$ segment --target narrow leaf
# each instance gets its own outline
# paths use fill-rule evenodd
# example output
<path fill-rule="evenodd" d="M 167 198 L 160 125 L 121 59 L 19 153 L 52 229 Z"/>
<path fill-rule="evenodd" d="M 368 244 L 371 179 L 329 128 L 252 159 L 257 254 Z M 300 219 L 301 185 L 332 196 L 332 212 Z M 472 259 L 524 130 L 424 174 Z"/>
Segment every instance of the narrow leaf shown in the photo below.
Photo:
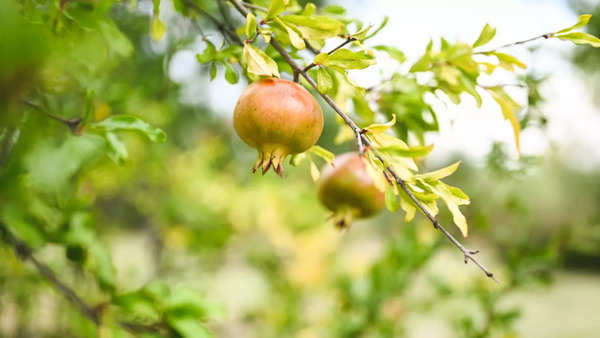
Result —
<path fill-rule="evenodd" d="M 378 148 L 376 149 L 380 151 L 392 155 L 404 157 L 412 157 L 412 158 L 425 156 L 430 153 L 433 149 L 433 145 L 421 146 L 406 147 L 402 147 L 395 145 L 390 146 Z"/>
<path fill-rule="evenodd" d="M 399 204 L 398 199 L 396 195 L 394 186 L 390 185 L 389 185 L 385 193 L 385 204 L 387 208 L 390 212 L 395 212 L 400 208 Z"/>
<path fill-rule="evenodd" d="M 462 161 L 457 161 L 457 162 L 444 168 L 431 172 L 423 174 L 415 175 L 415 179 L 430 180 L 439 180 L 448 176 L 449 176 L 455 172 L 458 168 L 461 162 Z"/>
<path fill-rule="evenodd" d="M 253 14 L 249 12 L 246 18 L 246 22 L 244 27 L 245 33 L 248 38 L 249 39 L 253 39 L 256 33 L 257 23 L 256 18 Z"/>
<path fill-rule="evenodd" d="M 396 123 L 396 115 L 394 114 L 393 113 L 392 118 L 393 119 L 388 122 L 381 124 L 373 124 L 365 128 L 367 130 L 371 133 L 376 134 L 380 134 L 385 132 L 386 131 Z"/>
<path fill-rule="evenodd" d="M 588 24 L 592 16 L 591 14 L 583 14 L 585 15 L 580 15 L 578 22 L 574 25 L 556 32 L 553 34 L 559 34 L 568 32 L 582 27 Z"/>
<path fill-rule="evenodd" d="M 473 49 L 474 48 L 485 45 L 486 44 L 492 40 L 496 33 L 496 28 L 492 27 L 488 24 L 486 24 L 480 34 L 478 38 L 473 45 Z"/>
<path fill-rule="evenodd" d="M 329 163 L 331 163 L 335 157 L 333 153 L 326 149 L 320 146 L 316 145 L 315 145 L 308 149 L 310 150 L 308 151 L 320 157 Z"/>
<path fill-rule="evenodd" d="M 127 115 L 116 115 L 114 116 L 110 116 L 103 120 L 102 121 L 91 124 L 90 127 L 110 132 L 113 131 L 125 130 L 138 131 L 144 134 L 153 142 L 164 142 L 166 139 L 166 134 L 159 128 L 155 127 L 136 117 Z"/>
<path fill-rule="evenodd" d="M 263 51 L 249 43 L 245 43 L 243 51 L 243 58 L 247 66 L 247 71 L 250 73 L 261 76 L 275 76 L 279 77 L 279 73 L 277 63 Z"/>
<path fill-rule="evenodd" d="M 598 48 L 600 47 L 600 38 L 594 36 L 590 34 L 581 32 L 575 32 L 554 36 L 557 38 L 563 40 L 567 40 L 572 42 L 576 44 L 587 44 L 593 47 Z"/>

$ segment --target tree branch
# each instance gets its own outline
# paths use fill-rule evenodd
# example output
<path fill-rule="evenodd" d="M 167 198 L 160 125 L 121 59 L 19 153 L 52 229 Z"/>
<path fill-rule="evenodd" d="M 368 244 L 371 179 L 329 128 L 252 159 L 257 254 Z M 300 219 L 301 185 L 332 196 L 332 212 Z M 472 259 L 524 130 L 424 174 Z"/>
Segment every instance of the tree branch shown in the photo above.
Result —
<path fill-rule="evenodd" d="M 541 39 L 547 39 L 551 38 L 554 34 L 555 33 L 547 33 L 532 38 L 520 41 L 510 43 L 503 45 L 491 50 L 478 52 L 474 52 L 473 54 L 475 55 L 479 55 L 491 53 L 497 51 L 497 50 L 511 47 L 535 41 Z"/>
<path fill-rule="evenodd" d="M 334 101 L 327 95 L 319 91 L 316 83 L 307 73 L 304 69 L 300 68 L 297 63 L 293 60 L 289 54 L 279 43 L 275 38 L 271 38 L 270 43 L 279 53 L 291 67 L 295 73 L 301 74 L 313 88 L 344 121 L 354 132 L 360 141 L 359 146 L 369 147 L 376 157 L 386 168 L 386 172 L 390 174 L 400 186 L 408 195 L 422 213 L 426 216 L 436 229 L 440 230 L 463 254 L 465 262 L 471 261 L 490 278 L 497 282 L 492 273 L 473 256 L 479 251 L 468 250 L 433 217 L 418 199 L 417 199 L 409 188 L 406 182 L 397 175 L 391 166 L 387 165 L 384 159 L 372 149 L 370 141 L 354 121 L 340 109 Z M 241 14 L 245 16 L 249 13 L 246 7 L 238 0 L 229 0 Z"/>
<path fill-rule="evenodd" d="M 326 53 L 329 55 L 330 55 L 339 49 L 352 42 L 357 40 L 355 38 L 348 36 L 345 41 L 328 52 Z M 316 66 L 318 66 L 314 63 L 310 63 L 312 64 L 307 65 L 302 71 L 306 72 L 307 71 Z"/>
<path fill-rule="evenodd" d="M 64 118 L 50 113 L 40 106 L 30 101 L 24 100 L 23 99 L 22 103 L 47 116 L 59 122 L 64 124 L 74 133 L 76 133 L 81 122 L 82 122 L 82 118 L 80 117 L 69 119 Z"/>
<path fill-rule="evenodd" d="M 103 306 L 102 304 L 96 307 L 92 307 L 87 304 L 74 291 L 58 278 L 54 272 L 50 267 L 36 259 L 30 246 L 13 234 L 4 223 L 0 222 L 0 239 L 10 245 L 16 254 L 21 260 L 31 262 L 41 275 L 56 288 L 58 292 L 74 306 L 83 315 L 97 326 L 102 326 L 101 313 Z M 120 321 L 118 325 L 131 332 L 152 332 L 156 333 L 164 331 L 165 326 L 162 322 L 151 324 L 143 324 L 124 321 Z"/>
<path fill-rule="evenodd" d="M 227 26 L 220 21 L 209 13 L 200 7 L 199 5 L 192 1 L 184 0 L 185 5 L 191 8 L 200 14 L 208 18 L 213 23 L 226 39 L 229 38 L 237 44 L 243 47 L 243 41 L 234 31 L 230 31 Z"/>

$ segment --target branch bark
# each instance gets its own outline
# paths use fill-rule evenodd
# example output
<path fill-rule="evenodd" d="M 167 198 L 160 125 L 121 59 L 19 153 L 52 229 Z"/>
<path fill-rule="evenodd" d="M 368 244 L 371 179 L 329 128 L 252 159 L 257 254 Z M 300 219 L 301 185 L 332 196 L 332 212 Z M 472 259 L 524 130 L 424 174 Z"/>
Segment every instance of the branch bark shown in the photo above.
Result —
<path fill-rule="evenodd" d="M 368 147 L 373 151 L 376 157 L 384 166 L 389 174 L 393 177 L 396 182 L 407 194 L 423 214 L 426 216 L 436 229 L 440 230 L 451 242 L 456 247 L 463 253 L 465 264 L 469 261 L 473 262 L 488 277 L 497 282 L 498 282 L 492 273 L 473 256 L 479 252 L 467 249 L 432 216 L 418 199 L 414 195 L 404 180 L 400 178 L 390 166 L 386 164 L 385 160 L 370 147 L 371 143 L 362 130 L 349 116 L 345 114 L 329 96 L 319 91 L 315 82 L 291 57 L 287 51 L 279 43 L 275 38 L 271 38 L 270 43 L 279 53 L 291 67 L 294 72 L 301 75 L 354 132 L 357 137 L 359 148 Z M 248 9 L 238 0 L 227 0 L 245 17 L 249 13 Z"/>
<path fill-rule="evenodd" d="M 0 238 L 9 245 L 11 246 L 17 256 L 24 261 L 29 261 L 48 282 L 85 317 L 99 327 L 102 325 L 101 313 L 103 306 L 102 304 L 96 307 L 90 306 L 72 289 L 59 279 L 51 268 L 37 259 L 33 254 L 32 248 L 11 232 L 5 224 L 0 221 Z M 124 321 L 120 321 L 119 325 L 123 328 L 131 332 L 150 332 L 159 333 L 165 330 L 166 326 L 162 323 L 144 324 Z"/>

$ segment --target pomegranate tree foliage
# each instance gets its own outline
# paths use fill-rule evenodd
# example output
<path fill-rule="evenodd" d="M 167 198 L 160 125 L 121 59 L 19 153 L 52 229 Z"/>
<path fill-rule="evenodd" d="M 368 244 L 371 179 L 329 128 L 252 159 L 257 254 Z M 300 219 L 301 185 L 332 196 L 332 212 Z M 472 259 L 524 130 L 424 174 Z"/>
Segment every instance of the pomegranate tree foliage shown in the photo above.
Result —
<path fill-rule="evenodd" d="M 359 19 L 347 17 L 345 9 L 337 4 L 318 9 L 310 2 L 303 7 L 291 0 L 274 0 L 267 2 L 258 1 L 250 7 L 244 25 L 239 27 L 235 33 L 246 37 L 242 48 L 227 46 L 219 51 L 209 39 L 205 39 L 207 47 L 197 58 L 202 63 L 211 63 L 211 77 L 215 78 L 217 63 L 226 66 L 225 78 L 232 83 L 238 82 L 238 76 L 228 63 L 239 61 L 246 76 L 251 80 L 264 76 L 280 76 L 280 69 L 299 80 L 298 71 L 290 68 L 289 62 L 270 42 L 275 39 L 289 50 L 289 55 L 299 63 L 305 63 L 305 69 L 317 83 L 317 91 L 333 98 L 338 107 L 358 120 L 373 148 L 365 152 L 371 164 L 371 173 L 381 190 L 386 192 L 386 206 L 391 211 L 404 210 L 406 222 L 412 220 L 418 208 L 407 192 L 403 191 L 387 173 L 388 166 L 407 184 L 412 193 L 434 218 L 438 213 L 438 200 L 442 200 L 453 215 L 453 220 L 465 238 L 469 232 L 467 222 L 459 207 L 470 203 L 469 197 L 460 189 L 441 181 L 458 169 L 459 163 L 428 173 L 420 173 L 415 159 L 425 157 L 434 147 L 425 143 L 425 133 L 438 131 L 437 115 L 426 99 L 429 94 L 442 101 L 449 100 L 456 105 L 461 103 L 463 94 L 470 95 L 480 108 L 483 95 L 489 95 L 499 106 L 504 117 L 513 129 L 516 148 L 520 152 L 519 138 L 521 127 L 518 114 L 521 107 L 504 89 L 502 85 L 484 86 L 477 82 L 481 74 L 494 75 L 498 68 L 511 72 L 526 68 L 525 64 L 512 55 L 493 49 L 485 49 L 496 35 L 496 29 L 487 24 L 473 43 L 450 42 L 443 38 L 435 48 L 433 39 L 428 43 L 425 52 L 406 72 L 396 71 L 374 88 L 364 89 L 347 75 L 349 70 L 363 70 L 375 64 L 380 54 L 386 54 L 399 64 L 406 62 L 403 52 L 394 46 L 378 45 L 372 46 L 368 43 L 388 22 L 387 18 L 377 27 L 366 25 Z M 559 39 L 600 47 L 600 39 L 583 32 L 573 32 L 588 23 L 592 15 L 582 15 L 575 25 L 538 37 Z M 337 142 L 355 141 L 354 131 L 341 118 Z M 328 42 L 341 39 L 340 45 L 327 52 L 322 51 Z M 308 155 L 312 178 L 319 179 L 318 169 Z M 308 48 L 315 54 L 307 57 L 300 53 Z M 417 75 L 428 76 L 427 82 L 418 81 Z M 408 146 L 411 135 L 418 145 Z M 388 123 L 376 123 L 382 118 L 390 118 Z M 373 150 L 382 157 L 377 159 Z M 292 159 L 294 165 L 300 161 Z M 386 132 L 393 128 L 394 133 Z"/>
<path fill-rule="evenodd" d="M 103 239 L 103 222 L 117 219 L 129 225 L 158 222 L 175 223 L 203 217 L 218 227 L 200 233 L 206 237 L 190 236 L 178 224 L 166 232 L 170 241 L 182 241 L 205 250 L 221 245 L 232 230 L 222 225 L 223 219 L 241 217 L 251 210 L 230 215 L 223 212 L 230 204 L 242 209 L 250 205 L 260 208 L 255 192 L 232 189 L 226 176 L 206 162 L 233 165 L 210 151 L 201 150 L 202 160 L 196 164 L 208 173 L 194 193 L 176 177 L 168 177 L 151 196 L 170 191 L 167 201 L 148 200 L 143 197 L 147 182 L 127 163 L 140 163 L 150 159 L 130 150 L 143 148 L 173 168 L 173 173 L 191 179 L 203 174 L 183 171 L 177 161 L 199 161 L 194 157 L 170 158 L 164 145 L 149 147 L 142 142 L 165 142 L 167 133 L 156 126 L 172 123 L 162 112 L 194 113 L 179 106 L 170 82 L 164 78 L 163 56 L 140 52 L 153 48 L 147 37 L 160 44 L 171 28 L 176 42 L 168 46 L 166 56 L 200 33 L 207 46 L 196 58 L 208 66 L 211 79 L 222 73 L 228 82 L 237 83 L 242 75 L 251 80 L 266 76 L 298 77 L 288 61 L 268 43 L 275 38 L 317 83 L 317 90 L 332 97 L 336 105 L 358 122 L 372 146 L 365 154 L 371 164 L 371 173 L 385 193 L 389 211 L 404 210 L 407 222 L 414 217 L 418 208 L 397 185 L 382 175 L 382 162 L 374 156 L 378 153 L 408 185 L 415 197 L 433 216 L 438 213 L 438 200 L 445 202 L 462 234 L 467 235 L 467 223 L 458 206 L 470 203 L 466 193 L 441 181 L 457 170 L 459 162 L 431 172 L 420 172 L 417 160 L 430 152 L 433 146 L 425 143 L 425 135 L 440 130 L 431 99 L 457 104 L 470 95 L 479 106 L 486 95 L 495 100 L 514 131 L 517 150 L 520 130 L 528 121 L 519 117 L 522 108 L 501 86 L 481 86 L 477 80 L 483 74 L 493 75 L 502 71 L 518 72 L 526 66 L 507 51 L 489 48 L 496 31 L 487 24 L 473 43 L 431 41 L 415 64 L 409 65 L 399 46 L 375 45 L 369 43 L 389 20 L 373 27 L 347 15 L 342 6 L 299 5 L 296 1 L 253 1 L 245 18 L 238 15 L 229 2 L 173 0 L 180 21 L 192 22 L 200 18 L 217 29 L 206 36 L 203 28 L 179 41 L 176 24 L 160 20 L 160 0 L 152 0 L 151 17 L 136 12 L 133 4 L 120 4 L 113 1 L 6 1 L 1 12 L 0 96 L 2 100 L 0 166 L 0 236 L 25 262 L 49 252 L 50 269 L 38 268 L 41 274 L 28 274 L 17 261 L 2 259 L 1 286 L 14 291 L 14 299 L 28 299 L 30 291 L 40 289 L 40 278 L 49 281 L 73 303 L 66 307 L 70 330 L 65 335 L 121 337 L 129 335 L 203 337 L 211 334 L 206 323 L 220 315 L 220 310 L 195 289 L 158 279 L 128 293 L 119 288 L 112 258 Z M 393 299 L 444 243 L 440 237 L 423 245 L 418 229 L 407 227 L 392 235 L 383 256 L 365 278 L 357 282 L 346 276 L 336 281 L 340 301 L 349 319 L 329 325 L 336 336 L 353 336 L 373 330 L 388 336 L 396 335 L 393 311 L 402 311 Z M 514 310 L 499 310 L 488 286 L 482 282 L 472 287 L 490 320 L 482 329 L 465 317 L 456 324 L 469 336 L 481 336 L 493 328 L 506 328 L 517 314 Z M 292 334 L 300 329 L 298 314 L 281 308 L 299 306 L 293 285 L 278 277 L 280 270 L 271 269 L 275 289 L 282 294 L 273 307 L 291 318 L 271 318 L 275 332 Z M 366 71 L 384 56 L 399 64 L 376 87 L 364 88 L 352 80 L 347 71 Z M 213 209 L 180 212 L 201 189 L 218 187 L 242 196 L 233 201 L 212 201 Z M 598 46 L 600 39 L 578 31 L 590 18 L 584 14 L 574 26 L 539 36 Z M 132 188 L 130 181 L 142 186 L 133 202 L 123 197 L 113 197 L 115 203 L 103 208 L 86 181 L 80 179 L 83 172 L 107 194 Z M 323 147 L 317 146 L 291 159 L 292 166 L 307 163 L 314 180 L 320 175 L 315 159 L 330 162 L 334 155 Z M 48 271 L 60 267 L 53 261 L 52 249 L 60 248 L 70 264 L 54 281 Z M 336 143 L 356 142 L 356 135 L 339 119 Z M 523 264 L 512 258 L 509 268 L 516 278 L 505 282 L 510 286 L 521 284 Z M 263 241 L 257 241 L 252 258 L 267 267 L 278 264 L 259 250 Z M 173 129 L 188 130 L 193 123 L 219 126 L 206 115 L 203 121 L 181 119 Z M 163 179 L 171 173 L 148 163 L 146 174 Z M 79 305 L 59 286 L 69 284 L 82 300 Z M 317 216 L 294 214 L 286 215 L 311 224 L 318 222 Z M 434 280 L 439 298 L 449 294 L 447 285 Z M 281 193 L 278 197 L 302 208 L 302 200 Z M 291 186 L 305 195 L 315 192 L 301 184 Z M 129 215 L 137 202 L 148 213 Z M 119 179 L 102 181 L 116 169 L 123 175 Z M 185 141 L 174 139 L 169 147 L 186 147 Z M 521 244 L 526 253 L 534 252 L 529 242 Z M 289 182 L 270 183 L 276 191 Z M 228 148 L 214 139 L 214 147 Z M 535 252 L 548 260 L 545 250 Z M 182 220 L 170 215 L 183 212 Z M 536 85 L 536 80 L 528 79 L 526 85 Z M 10 257 L 3 246 L 2 257 Z M 310 89 L 305 78 L 298 80 Z M 74 278 L 62 277 L 72 271 Z M 179 198 L 187 192 L 191 199 Z M 115 164 L 105 163 L 108 156 Z"/>

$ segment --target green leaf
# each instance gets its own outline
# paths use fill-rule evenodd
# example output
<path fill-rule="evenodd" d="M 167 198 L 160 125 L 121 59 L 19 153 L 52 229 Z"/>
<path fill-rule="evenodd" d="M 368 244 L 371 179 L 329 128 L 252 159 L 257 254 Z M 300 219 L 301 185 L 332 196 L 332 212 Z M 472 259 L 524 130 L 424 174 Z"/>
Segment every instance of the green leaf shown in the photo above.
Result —
<path fill-rule="evenodd" d="M 422 146 L 403 147 L 396 145 L 390 146 L 377 148 L 377 150 L 386 153 L 393 155 L 404 157 L 411 157 L 413 158 L 426 156 L 428 154 L 433 150 L 434 145 Z"/>
<path fill-rule="evenodd" d="M 343 15 L 346 13 L 346 9 L 343 7 L 339 5 L 328 5 L 322 9 L 324 13 L 332 14 L 337 15 Z"/>
<path fill-rule="evenodd" d="M 150 32 L 151 36 L 154 41 L 160 41 L 164 36 L 166 32 L 166 27 L 162 21 L 160 20 L 158 16 L 155 16 L 152 21 L 151 26 Z"/>
<path fill-rule="evenodd" d="M 244 27 L 244 31 L 248 39 L 253 39 L 256 33 L 257 25 L 256 17 L 250 11 L 246 17 L 246 22 Z"/>
<path fill-rule="evenodd" d="M 363 69 L 368 67 L 376 63 L 374 57 L 368 54 L 361 51 L 355 52 L 349 49 L 339 49 L 327 56 L 325 63 L 320 63 L 322 64 L 345 69 Z"/>
<path fill-rule="evenodd" d="M 452 174 L 457 170 L 461 162 L 462 161 L 458 161 L 453 164 L 438 170 L 431 172 L 417 175 L 413 178 L 422 180 L 431 181 L 439 180 L 446 177 L 451 175 Z"/>
<path fill-rule="evenodd" d="M 431 67 L 431 56 L 427 53 L 426 53 L 418 60 L 413 64 L 409 71 L 410 72 L 414 73 L 415 72 L 423 72 L 429 70 Z"/>
<path fill-rule="evenodd" d="M 478 38 L 473 45 L 473 49 L 474 48 L 485 45 L 486 44 L 492 40 L 496 33 L 496 28 L 492 27 L 488 24 L 486 24 L 480 34 Z"/>
<path fill-rule="evenodd" d="M 105 135 L 105 138 L 109 147 L 108 155 L 115 163 L 119 164 L 123 164 L 128 157 L 128 153 L 126 148 L 117 135 L 111 132 L 107 132 Z"/>
<path fill-rule="evenodd" d="M 401 63 L 405 62 L 406 58 L 404 53 L 400 50 L 394 47 L 382 45 L 378 45 L 373 47 L 375 50 L 382 51 L 386 52 L 390 57 Z"/>
<path fill-rule="evenodd" d="M 353 34 L 351 34 L 351 37 L 359 41 L 363 41 L 365 39 L 368 32 L 372 27 L 372 25 L 369 25 L 365 27 Z"/>
<path fill-rule="evenodd" d="M 588 24 L 592 16 L 591 14 L 583 14 L 585 15 L 580 15 L 578 22 L 574 25 L 556 32 L 553 34 L 559 34 L 568 32 L 582 27 Z"/>
<path fill-rule="evenodd" d="M 312 40 L 321 40 L 336 36 L 343 33 L 343 23 L 327 16 L 316 16 L 286 15 L 281 18 L 286 24 L 290 24 L 299 31 L 305 39 Z"/>
<path fill-rule="evenodd" d="M 224 61 L 225 71 L 226 69 L 225 76 L 226 80 L 231 84 L 236 84 L 239 80 L 239 76 L 235 70 L 231 67 L 229 63 L 225 62 Z"/>
<path fill-rule="evenodd" d="M 365 128 L 368 132 L 375 134 L 380 134 L 385 132 L 386 131 L 396 123 L 396 115 L 392 113 L 392 120 L 382 124 L 372 124 Z"/>
<path fill-rule="evenodd" d="M 354 107 L 354 111 L 356 115 L 360 117 L 363 122 L 368 123 L 372 123 L 375 117 L 375 112 L 371 108 L 368 102 L 364 96 L 357 93 L 357 95 L 353 96 L 352 100 Z"/>
<path fill-rule="evenodd" d="M 405 222 L 409 222 L 413 220 L 415 216 L 416 212 L 416 207 L 414 203 L 406 193 L 404 190 L 400 189 L 399 192 L 400 201 L 400 205 L 401 209 L 405 212 Z"/>
<path fill-rule="evenodd" d="M 285 29 L 288 34 L 291 43 L 293 47 L 299 50 L 301 50 L 305 48 L 305 44 L 304 40 L 300 35 L 294 28 L 289 25 L 288 25 L 278 18 L 274 18 L 274 21 L 278 24 L 283 28 Z"/>
<path fill-rule="evenodd" d="M 286 8 L 289 2 L 289 0 L 271 0 L 267 13 L 267 19 L 270 19 L 282 13 Z"/>
<path fill-rule="evenodd" d="M 159 128 L 155 127 L 136 117 L 128 115 L 113 115 L 99 122 L 94 123 L 90 125 L 92 128 L 102 130 L 107 132 L 124 130 L 137 131 L 141 132 L 154 142 L 164 142 L 166 139 L 166 134 Z"/>
<path fill-rule="evenodd" d="M 468 199 L 466 201 L 465 199 L 456 197 L 454 193 L 450 190 L 448 186 L 443 183 L 438 181 L 438 182 L 426 185 L 431 188 L 433 192 L 437 194 L 443 199 L 449 210 L 453 216 L 453 220 L 455 224 L 459 229 L 464 237 L 468 237 L 468 227 L 467 222 L 465 217 L 460 210 L 458 206 L 468 204 L 470 203 Z M 465 196 L 464 193 L 460 192 Z"/>
<path fill-rule="evenodd" d="M 493 99 L 497 102 L 501 109 L 504 118 L 510 122 L 512 127 L 515 139 L 516 147 L 520 154 L 520 134 L 521 128 L 520 123 L 516 115 L 517 111 L 520 107 L 504 90 L 502 87 L 494 87 L 492 88 L 488 88 L 488 92 L 491 94 Z"/>
<path fill-rule="evenodd" d="M 459 78 L 460 83 L 465 91 L 475 98 L 478 107 L 481 107 L 482 103 L 482 99 L 476 88 L 477 85 L 476 80 L 471 78 L 467 76 L 462 72 L 461 71 Z"/>
<path fill-rule="evenodd" d="M 363 39 L 363 41 L 364 41 L 373 37 L 377 34 L 386 26 L 389 21 L 389 17 L 385 15 L 384 19 L 377 29 L 376 29 L 370 34 Z"/>
<path fill-rule="evenodd" d="M 212 338 L 213 336 L 207 328 L 196 318 L 185 316 L 181 317 L 172 315 L 167 317 L 167 321 L 170 327 L 174 329 L 178 334 L 185 338 Z"/>
<path fill-rule="evenodd" d="M 315 13 L 316 9 L 316 7 L 314 3 L 308 2 L 305 6 L 301 14 L 301 15 L 306 16 L 311 16 Z"/>
<path fill-rule="evenodd" d="M 130 56 L 134 52 L 134 47 L 125 34 L 122 33 L 117 27 L 113 21 L 100 21 L 98 24 L 100 31 L 110 47 L 114 51 L 118 54 L 124 57 Z"/>
<path fill-rule="evenodd" d="M 277 63 L 262 50 L 258 48 L 253 46 L 252 44 L 246 43 L 243 50 L 243 60 L 247 67 L 247 71 L 252 74 L 262 76 L 275 76 L 280 77 L 279 73 Z"/>
<path fill-rule="evenodd" d="M 400 207 L 395 191 L 395 187 L 391 185 L 386 189 L 385 196 L 385 204 L 387 208 L 390 212 L 396 212 Z"/>
<path fill-rule="evenodd" d="M 210 73 L 210 77 L 211 81 L 215 79 L 217 74 L 217 64 L 216 62 L 212 62 L 211 65 Z"/>
<path fill-rule="evenodd" d="M 331 163 L 335 157 L 333 153 L 326 149 L 320 146 L 316 145 L 315 145 L 310 148 L 309 149 L 308 151 L 320 157 L 329 163 Z"/>
<path fill-rule="evenodd" d="M 206 43 L 206 47 L 202 53 L 196 55 L 197 60 L 201 63 L 204 63 L 212 61 L 215 59 L 217 53 L 216 48 L 213 43 L 205 39 Z"/>
<path fill-rule="evenodd" d="M 325 67 L 319 67 L 317 70 L 317 89 L 322 93 L 327 93 L 331 90 L 333 89 L 334 83 L 333 79 L 331 75 Z"/>
<path fill-rule="evenodd" d="M 574 32 L 560 35 L 556 35 L 555 37 L 562 40 L 567 40 L 572 42 L 576 44 L 587 44 L 593 47 L 598 48 L 600 47 L 600 38 L 594 36 L 590 34 L 581 32 Z"/>

